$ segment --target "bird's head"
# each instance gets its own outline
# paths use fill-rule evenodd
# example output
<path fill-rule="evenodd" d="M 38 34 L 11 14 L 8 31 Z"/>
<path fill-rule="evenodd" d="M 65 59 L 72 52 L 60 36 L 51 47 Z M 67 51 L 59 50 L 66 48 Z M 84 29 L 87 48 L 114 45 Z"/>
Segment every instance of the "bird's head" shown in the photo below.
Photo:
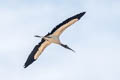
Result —
<path fill-rule="evenodd" d="M 33 37 L 44 38 L 51 38 L 53 37 L 47 36 L 42 36 L 36 35 Z"/>

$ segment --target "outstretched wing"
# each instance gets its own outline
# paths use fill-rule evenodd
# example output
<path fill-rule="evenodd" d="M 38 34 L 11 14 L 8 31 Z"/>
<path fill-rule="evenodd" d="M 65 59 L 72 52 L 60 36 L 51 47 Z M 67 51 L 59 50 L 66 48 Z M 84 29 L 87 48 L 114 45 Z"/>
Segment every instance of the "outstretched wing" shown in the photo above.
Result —
<path fill-rule="evenodd" d="M 54 35 L 55 36 L 60 36 L 61 33 L 67 28 L 71 25 L 78 21 L 79 19 L 80 21 L 80 18 L 87 12 L 84 12 L 80 13 L 76 15 L 69 18 L 58 25 L 52 30 L 50 34 Z"/>
<path fill-rule="evenodd" d="M 40 55 L 43 51 L 50 43 L 51 42 L 45 41 L 43 38 L 42 41 L 37 45 L 36 45 L 31 53 L 28 57 L 27 61 L 25 62 L 24 67 L 25 69 L 27 67 L 35 61 Z"/>

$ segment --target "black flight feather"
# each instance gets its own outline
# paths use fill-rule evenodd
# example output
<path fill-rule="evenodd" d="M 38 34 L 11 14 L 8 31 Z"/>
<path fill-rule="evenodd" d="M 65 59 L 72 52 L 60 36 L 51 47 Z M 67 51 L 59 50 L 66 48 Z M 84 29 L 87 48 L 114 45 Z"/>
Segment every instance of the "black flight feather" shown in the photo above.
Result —
<path fill-rule="evenodd" d="M 80 13 L 67 19 L 55 27 L 50 33 L 51 34 L 52 34 L 58 29 L 65 24 L 74 19 L 78 19 L 78 20 L 87 12 L 83 12 L 81 13 Z"/>
<path fill-rule="evenodd" d="M 28 57 L 26 63 L 25 61 L 24 68 L 26 68 L 27 67 L 35 61 L 34 56 L 43 42 L 45 42 L 45 40 L 43 38 L 40 43 L 34 47 L 33 51 L 32 51 Z M 51 33 L 47 33 L 49 34 L 45 35 L 45 37 L 49 35 Z"/>

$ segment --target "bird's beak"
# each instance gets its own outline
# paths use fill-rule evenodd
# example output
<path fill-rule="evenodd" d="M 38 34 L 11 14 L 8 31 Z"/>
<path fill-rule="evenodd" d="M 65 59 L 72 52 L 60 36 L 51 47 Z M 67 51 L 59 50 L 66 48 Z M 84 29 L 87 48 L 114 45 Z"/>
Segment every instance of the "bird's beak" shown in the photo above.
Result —
<path fill-rule="evenodd" d="M 42 36 L 36 35 L 33 37 L 44 38 Z"/>

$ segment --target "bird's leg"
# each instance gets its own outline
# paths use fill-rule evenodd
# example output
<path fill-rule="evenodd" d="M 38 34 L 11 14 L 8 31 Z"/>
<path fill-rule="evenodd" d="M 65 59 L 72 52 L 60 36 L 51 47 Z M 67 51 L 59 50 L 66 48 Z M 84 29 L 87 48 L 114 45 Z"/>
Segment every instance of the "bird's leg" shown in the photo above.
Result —
<path fill-rule="evenodd" d="M 61 46 L 74 52 L 75 52 L 75 51 L 66 45 L 62 44 L 60 44 Z"/>

